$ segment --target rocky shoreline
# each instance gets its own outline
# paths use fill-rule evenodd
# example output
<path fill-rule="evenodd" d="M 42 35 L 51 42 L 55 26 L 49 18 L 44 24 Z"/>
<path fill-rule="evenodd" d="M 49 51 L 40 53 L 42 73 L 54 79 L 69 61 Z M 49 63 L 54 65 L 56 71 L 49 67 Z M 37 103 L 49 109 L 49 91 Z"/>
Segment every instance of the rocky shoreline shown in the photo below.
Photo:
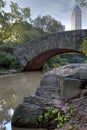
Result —
<path fill-rule="evenodd" d="M 1 70 L 0 75 L 8 75 L 17 73 L 21 73 L 22 71 L 18 69 L 19 70 L 14 69 L 10 69 L 6 71 L 2 71 Z"/>
<path fill-rule="evenodd" d="M 38 118 L 41 114 L 42 116 L 45 110 L 46 112 L 49 107 L 53 108 L 51 109 L 57 109 L 61 111 L 65 114 L 66 114 L 66 110 L 68 106 L 72 106 L 75 110 L 77 107 L 78 111 L 78 116 L 81 111 L 81 108 L 84 114 L 80 117 L 79 115 L 80 119 L 83 115 L 86 115 L 87 111 L 86 112 L 87 108 L 86 106 L 87 104 L 87 97 L 86 99 L 87 93 L 87 64 L 69 64 L 71 65 L 67 65 L 60 68 L 57 68 L 52 71 L 47 72 L 43 77 L 40 83 L 40 86 L 36 91 L 35 95 L 32 95 L 32 94 L 25 97 L 24 98 L 23 103 L 20 104 L 15 110 L 12 120 L 12 124 L 13 126 L 22 127 L 34 128 L 38 128 L 42 126 L 38 124 Z M 81 119 L 85 119 L 86 122 L 87 120 L 87 116 Z M 48 128 L 45 124 L 43 128 Z M 50 128 L 50 130 L 53 129 L 55 128 Z M 53 120 L 49 121 L 52 122 L 53 122 Z M 67 124 L 68 124 L 68 122 L 64 123 Z M 79 124 L 81 120 L 80 120 L 78 124 Z M 53 127 L 53 124 L 49 124 L 52 125 Z M 69 125 L 66 126 L 69 127 Z M 86 129 L 82 129 L 85 130 L 87 130 Z M 71 119 L 73 119 L 72 117 Z M 81 127 L 83 128 L 83 126 Z M 81 116 L 81 113 L 80 114 Z"/>

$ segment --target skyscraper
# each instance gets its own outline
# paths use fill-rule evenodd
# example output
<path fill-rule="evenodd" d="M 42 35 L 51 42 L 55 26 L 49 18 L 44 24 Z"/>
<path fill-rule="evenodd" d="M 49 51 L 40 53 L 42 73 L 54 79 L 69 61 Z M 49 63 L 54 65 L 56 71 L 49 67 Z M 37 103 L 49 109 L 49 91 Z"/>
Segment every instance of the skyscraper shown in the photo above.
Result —
<path fill-rule="evenodd" d="M 71 24 L 72 30 L 81 29 L 82 29 L 82 12 L 79 6 L 77 4 L 72 13 L 71 20 Z"/>

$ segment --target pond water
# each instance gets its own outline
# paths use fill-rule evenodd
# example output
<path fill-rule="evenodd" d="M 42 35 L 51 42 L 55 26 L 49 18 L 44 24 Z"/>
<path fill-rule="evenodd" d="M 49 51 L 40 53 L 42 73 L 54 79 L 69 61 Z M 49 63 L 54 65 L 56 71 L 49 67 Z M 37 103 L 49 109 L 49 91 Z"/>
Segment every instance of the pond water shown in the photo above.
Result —
<path fill-rule="evenodd" d="M 29 94 L 34 94 L 36 90 L 39 86 L 40 84 L 40 80 L 42 76 L 42 72 L 27 72 L 25 73 L 20 73 L 9 75 L 1 75 L 0 78 L 0 130 L 26 130 L 28 129 L 13 128 L 11 126 L 11 120 L 14 110 L 15 109 L 17 105 L 21 103 L 24 97 L 25 96 Z"/>

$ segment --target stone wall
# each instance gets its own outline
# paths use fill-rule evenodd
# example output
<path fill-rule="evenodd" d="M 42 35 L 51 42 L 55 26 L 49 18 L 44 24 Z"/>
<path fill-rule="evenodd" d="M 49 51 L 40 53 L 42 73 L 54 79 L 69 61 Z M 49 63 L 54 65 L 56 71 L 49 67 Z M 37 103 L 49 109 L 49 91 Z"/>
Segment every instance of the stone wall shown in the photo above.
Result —
<path fill-rule="evenodd" d="M 72 31 L 68 31 L 55 33 L 44 37 L 42 37 L 38 39 L 34 40 L 30 42 L 28 42 L 21 46 L 15 48 L 14 50 L 14 54 L 17 58 L 17 59 L 20 64 L 22 68 L 22 69 L 31 70 L 40 69 L 43 64 L 50 58 L 58 54 L 66 52 L 82 52 L 82 46 L 83 40 L 86 36 L 87 38 L 87 30 L 76 30 Z"/>

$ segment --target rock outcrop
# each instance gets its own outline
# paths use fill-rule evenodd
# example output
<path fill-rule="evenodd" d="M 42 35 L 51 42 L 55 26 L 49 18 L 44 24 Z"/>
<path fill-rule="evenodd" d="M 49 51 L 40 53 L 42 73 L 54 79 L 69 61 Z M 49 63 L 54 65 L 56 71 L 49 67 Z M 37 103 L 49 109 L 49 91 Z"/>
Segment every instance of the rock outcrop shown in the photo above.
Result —
<path fill-rule="evenodd" d="M 57 68 L 52 71 L 47 72 L 43 77 L 40 83 L 40 87 L 37 90 L 35 94 L 36 95 L 29 95 L 25 97 L 24 98 L 23 103 L 18 106 L 15 110 L 12 120 L 12 124 L 15 126 L 24 127 L 31 127 L 35 128 L 38 127 L 38 122 L 37 120 L 39 115 L 40 115 L 48 108 L 46 107 L 50 107 L 50 106 L 54 108 L 54 107 L 64 109 L 66 106 L 67 105 L 62 102 L 66 99 L 68 99 L 68 100 L 76 97 L 80 97 L 86 95 L 87 91 L 86 89 L 87 85 L 87 64 L 69 64 L 71 65 L 67 65 L 60 68 Z"/>

